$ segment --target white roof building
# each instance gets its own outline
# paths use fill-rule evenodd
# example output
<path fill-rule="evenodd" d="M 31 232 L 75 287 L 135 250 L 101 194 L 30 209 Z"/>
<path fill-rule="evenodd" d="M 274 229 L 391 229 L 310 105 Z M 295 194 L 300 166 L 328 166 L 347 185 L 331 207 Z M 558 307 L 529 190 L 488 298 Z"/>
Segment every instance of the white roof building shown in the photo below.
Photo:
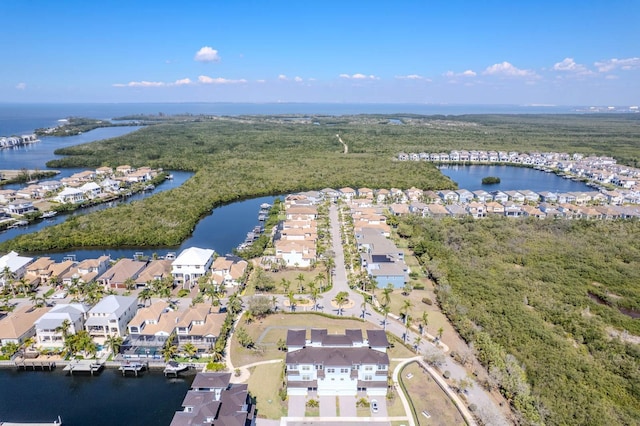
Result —
<path fill-rule="evenodd" d="M 135 315 L 137 311 L 137 297 L 109 295 L 103 299 L 88 311 L 85 328 L 93 338 L 102 338 L 106 339 L 109 336 L 124 336 L 127 324 Z"/>
<path fill-rule="evenodd" d="M 15 280 L 22 277 L 26 271 L 26 267 L 35 259 L 18 255 L 15 251 L 12 251 L 0 258 L 0 286 L 4 286 L 8 280 L 8 276 L 5 276 L 5 270 L 8 270 Z"/>
<path fill-rule="evenodd" d="M 86 317 L 89 307 L 85 305 L 77 303 L 71 304 L 61 304 L 57 305 L 48 312 L 35 321 L 36 340 L 39 347 L 56 348 L 64 346 L 63 330 L 57 331 L 58 327 L 62 327 L 64 321 L 69 321 L 69 327 L 67 333 L 74 334 L 83 329 Z"/>
<path fill-rule="evenodd" d="M 211 249 L 204 249 L 196 247 L 191 247 L 182 251 L 178 257 L 172 263 L 172 272 L 175 282 L 182 284 L 184 288 L 190 288 L 197 284 L 197 278 L 206 274 L 213 262 L 215 251 Z"/>

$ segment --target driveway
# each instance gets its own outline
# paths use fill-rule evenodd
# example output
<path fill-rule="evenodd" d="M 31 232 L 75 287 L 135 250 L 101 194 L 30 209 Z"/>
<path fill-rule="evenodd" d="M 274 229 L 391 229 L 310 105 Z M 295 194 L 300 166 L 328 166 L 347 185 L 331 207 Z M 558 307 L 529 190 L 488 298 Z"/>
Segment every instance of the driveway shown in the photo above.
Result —
<path fill-rule="evenodd" d="M 290 395 L 288 398 L 288 412 L 287 417 L 305 417 L 306 401 L 306 396 L 300 395 Z"/>
<path fill-rule="evenodd" d="M 337 413 L 336 408 L 336 396 L 319 396 L 319 413 L 320 417 L 336 417 Z"/>
<path fill-rule="evenodd" d="M 357 417 L 356 404 L 356 396 L 339 396 L 340 417 Z"/>
<path fill-rule="evenodd" d="M 375 399 L 377 401 L 378 405 L 378 412 L 376 413 L 371 413 L 372 418 L 373 417 L 388 417 L 388 412 L 386 402 L 386 398 L 383 396 L 379 397 L 374 397 L 369 400 L 371 400 Z"/>

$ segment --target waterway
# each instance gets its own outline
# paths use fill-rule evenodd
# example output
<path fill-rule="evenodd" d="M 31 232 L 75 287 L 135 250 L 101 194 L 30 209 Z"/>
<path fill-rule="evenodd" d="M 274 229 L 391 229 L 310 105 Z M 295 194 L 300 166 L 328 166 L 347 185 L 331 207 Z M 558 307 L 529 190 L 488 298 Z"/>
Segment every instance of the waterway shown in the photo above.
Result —
<path fill-rule="evenodd" d="M 457 165 L 446 165 L 439 168 L 442 173 L 458 184 L 458 188 L 471 191 L 480 190 L 490 191 L 499 190 L 503 191 L 514 190 L 530 190 L 536 192 L 546 191 L 555 192 L 578 192 L 593 191 L 594 189 L 581 182 L 577 182 L 570 179 L 561 178 L 553 173 L 549 173 L 531 168 L 502 165 L 471 165 L 467 166 Z M 482 183 L 482 179 L 489 176 L 495 176 L 500 178 L 500 183 L 488 185 Z"/>
<path fill-rule="evenodd" d="M 105 369 L 98 375 L 94 376 L 77 374 L 68 377 L 59 366 L 55 371 L 19 371 L 7 368 L 0 369 L 0 421 L 50 422 L 60 416 L 65 426 L 157 425 L 169 425 L 176 410 L 182 409 L 180 405 L 193 380 L 194 375 L 177 378 L 167 378 L 159 371 L 144 372 L 138 377 L 124 377 L 117 369 Z"/>

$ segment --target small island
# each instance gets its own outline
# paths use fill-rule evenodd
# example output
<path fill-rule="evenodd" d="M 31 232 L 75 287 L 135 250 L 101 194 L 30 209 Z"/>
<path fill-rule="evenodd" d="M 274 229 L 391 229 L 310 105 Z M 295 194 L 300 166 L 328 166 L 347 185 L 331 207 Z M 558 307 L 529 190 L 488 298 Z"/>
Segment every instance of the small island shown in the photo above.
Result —
<path fill-rule="evenodd" d="M 500 178 L 499 177 L 491 176 L 487 176 L 489 177 L 484 177 L 482 180 L 482 184 L 488 184 L 486 185 L 493 184 L 497 184 L 501 182 Z"/>

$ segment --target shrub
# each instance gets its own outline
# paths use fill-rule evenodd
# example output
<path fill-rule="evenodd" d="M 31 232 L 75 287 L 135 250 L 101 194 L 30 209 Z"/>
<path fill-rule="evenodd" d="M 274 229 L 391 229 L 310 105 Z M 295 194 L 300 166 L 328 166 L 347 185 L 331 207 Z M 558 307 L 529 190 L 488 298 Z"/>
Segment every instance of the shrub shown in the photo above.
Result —
<path fill-rule="evenodd" d="M 427 297 L 423 297 L 422 299 L 422 303 L 429 305 L 433 305 L 433 302 L 431 298 Z"/>
<path fill-rule="evenodd" d="M 318 408 L 319 406 L 319 404 L 318 400 L 314 399 L 311 399 L 306 402 L 306 406 L 309 408 Z"/>
<path fill-rule="evenodd" d="M 443 374 L 443 376 L 445 379 L 449 379 L 450 377 L 450 372 L 449 370 L 445 370 Z"/>
<path fill-rule="evenodd" d="M 190 294 L 189 290 L 186 289 L 182 289 L 178 291 L 177 296 L 181 298 L 188 296 Z"/>
<path fill-rule="evenodd" d="M 477 407 L 475 403 L 474 405 L 473 403 L 468 406 L 469 411 L 473 413 L 473 412 L 477 411 Z"/>
<path fill-rule="evenodd" d="M 208 362 L 206 366 L 206 370 L 209 371 L 215 372 L 222 371 L 226 368 L 225 364 L 217 362 Z"/>

